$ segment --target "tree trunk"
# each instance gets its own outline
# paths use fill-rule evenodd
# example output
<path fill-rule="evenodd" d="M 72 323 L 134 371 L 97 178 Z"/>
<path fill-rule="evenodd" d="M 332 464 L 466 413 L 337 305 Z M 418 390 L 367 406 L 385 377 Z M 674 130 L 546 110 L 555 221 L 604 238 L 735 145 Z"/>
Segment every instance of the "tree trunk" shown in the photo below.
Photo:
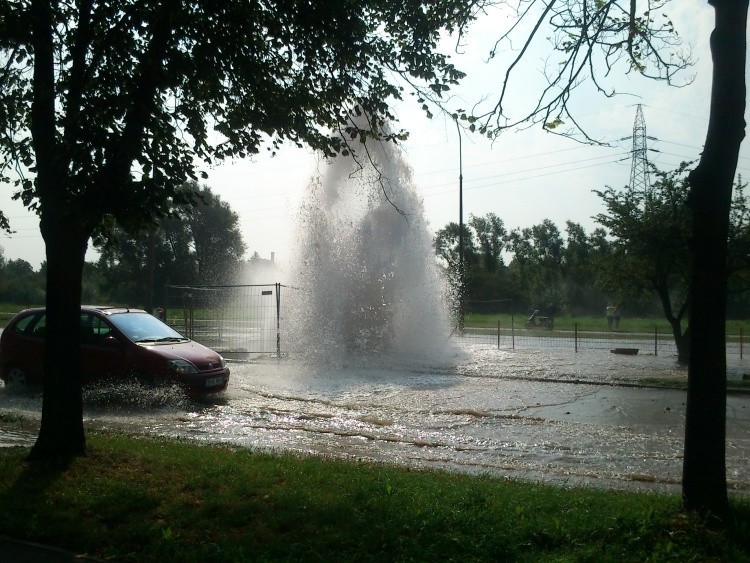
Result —
<path fill-rule="evenodd" d="M 30 460 L 66 460 L 85 454 L 86 449 L 83 422 L 80 346 L 80 313 L 83 267 L 88 240 L 82 229 L 56 212 L 52 219 L 42 215 L 41 228 L 46 244 L 47 269 L 46 314 L 46 335 L 44 357 L 44 388 L 41 425 L 37 440 L 30 453 Z"/>
<path fill-rule="evenodd" d="M 681 324 L 679 321 L 671 322 L 674 340 L 676 345 L 678 358 L 677 360 L 680 365 L 689 365 L 690 351 L 690 347 L 689 328 L 683 333 L 681 329 Z"/>
<path fill-rule="evenodd" d="M 654 284 L 653 287 L 660 299 L 665 317 L 670 325 L 677 350 L 678 356 L 678 363 L 682 365 L 688 365 L 690 356 L 689 341 L 689 325 L 683 334 L 681 327 L 685 309 L 684 304 L 676 315 L 674 314 L 671 301 L 668 285 L 665 283 Z"/>
<path fill-rule="evenodd" d="M 710 117 L 705 148 L 698 166 L 689 176 L 690 190 L 688 202 L 692 212 L 693 226 L 689 322 L 691 332 L 682 492 L 685 508 L 724 518 L 728 509 L 725 456 L 726 420 L 726 358 L 725 335 L 727 284 L 727 242 L 731 196 L 741 142 L 744 138 L 746 27 L 748 0 L 708 0 L 715 10 L 715 29 L 711 36 L 713 75 Z"/>

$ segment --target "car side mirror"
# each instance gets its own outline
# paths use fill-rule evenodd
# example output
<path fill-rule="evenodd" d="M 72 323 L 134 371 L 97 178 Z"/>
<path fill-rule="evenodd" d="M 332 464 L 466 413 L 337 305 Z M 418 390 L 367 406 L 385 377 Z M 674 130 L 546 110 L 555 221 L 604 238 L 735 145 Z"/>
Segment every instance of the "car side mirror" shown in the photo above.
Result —
<path fill-rule="evenodd" d="M 103 341 L 103 345 L 110 348 L 119 348 L 120 346 L 120 342 L 113 336 L 106 336 Z"/>

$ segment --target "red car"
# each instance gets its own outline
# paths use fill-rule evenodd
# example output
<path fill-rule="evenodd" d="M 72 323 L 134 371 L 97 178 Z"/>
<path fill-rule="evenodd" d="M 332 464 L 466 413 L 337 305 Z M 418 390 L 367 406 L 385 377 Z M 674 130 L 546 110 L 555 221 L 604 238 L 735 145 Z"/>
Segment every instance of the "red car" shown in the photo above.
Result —
<path fill-rule="evenodd" d="M 137 380 L 154 384 L 177 383 L 185 387 L 188 393 L 195 396 L 216 393 L 226 389 L 230 373 L 223 358 L 216 352 L 183 336 L 155 317 L 140 309 L 83 306 L 81 310 L 81 326 L 82 378 L 84 384 L 99 381 L 118 381 Z M 42 370 L 46 317 L 44 308 L 23 310 L 13 317 L 0 336 L 0 376 L 7 385 L 41 385 L 43 380 Z"/>

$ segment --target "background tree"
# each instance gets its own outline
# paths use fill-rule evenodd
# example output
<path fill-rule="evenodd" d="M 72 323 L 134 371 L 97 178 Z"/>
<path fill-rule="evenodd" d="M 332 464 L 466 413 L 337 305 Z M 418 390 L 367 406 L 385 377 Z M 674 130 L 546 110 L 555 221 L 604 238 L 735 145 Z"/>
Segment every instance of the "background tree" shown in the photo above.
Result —
<path fill-rule="evenodd" d="M 466 313 L 466 304 L 473 299 L 474 291 L 473 280 L 475 272 L 479 263 L 479 257 L 473 233 L 469 224 L 463 223 L 462 237 L 459 236 L 460 231 L 458 223 L 450 222 L 444 228 L 437 231 L 433 244 L 437 257 L 442 260 L 447 273 L 452 297 L 453 313 L 460 317 L 460 304 L 459 300 L 463 300 L 463 313 Z M 460 262 L 459 243 L 462 239 L 463 249 L 463 277 L 460 272 Z"/>
<path fill-rule="evenodd" d="M 518 300 L 518 294 L 514 290 L 503 256 L 505 248 L 507 233 L 504 223 L 496 214 L 491 212 L 481 216 L 470 215 L 469 223 L 473 236 L 476 240 L 477 259 L 473 266 L 466 274 L 466 282 L 470 291 L 469 298 L 466 303 L 467 312 L 480 313 L 512 312 L 514 305 Z"/>
<path fill-rule="evenodd" d="M 574 315 L 603 311 L 606 305 L 605 298 L 597 286 L 598 280 L 595 264 L 601 259 L 602 251 L 609 253 L 609 245 L 602 233 L 596 231 L 589 236 L 580 224 L 570 221 L 566 221 L 566 239 L 562 257 L 562 278 L 565 289 L 565 304 L 569 312 Z"/>
<path fill-rule="evenodd" d="M 122 227 L 114 226 L 107 240 L 98 241 L 101 251 L 98 267 L 106 293 L 116 302 L 141 306 L 150 311 L 156 306 L 163 306 L 164 286 L 168 283 L 191 285 L 213 285 L 235 283 L 246 247 L 239 226 L 239 216 L 206 186 L 200 188 L 188 184 L 183 188 L 197 193 L 200 201 L 193 207 L 176 207 L 155 224 L 131 234 L 127 233 Z"/>
<path fill-rule="evenodd" d="M 483 216 L 470 216 L 468 224 L 464 224 L 464 287 L 466 312 L 483 313 L 497 312 L 499 310 L 509 310 L 508 302 L 514 299 L 511 282 L 502 255 L 507 234 L 503 221 L 495 213 L 488 213 Z M 443 261 L 456 294 L 458 290 L 458 259 L 459 225 L 452 222 L 436 233 L 434 244 L 436 254 Z"/>
<path fill-rule="evenodd" d="M 690 189 L 687 174 L 688 164 L 684 163 L 678 169 L 668 172 L 654 170 L 656 180 L 648 189 L 642 190 L 629 186 L 622 190 L 607 189 L 595 192 L 601 197 L 607 210 L 595 218 L 607 230 L 612 239 L 609 253 L 598 262 L 600 284 L 614 293 L 619 291 L 636 296 L 651 293 L 657 296 L 664 316 L 670 325 L 678 352 L 678 361 L 688 364 L 690 351 L 690 325 L 684 327 L 690 298 L 690 243 L 693 235 L 690 210 L 687 204 Z M 739 177 L 736 182 L 731 205 L 727 266 L 732 288 L 735 292 L 746 292 L 750 262 L 747 253 L 750 248 L 750 212 L 744 192 L 746 186 Z"/>
<path fill-rule="evenodd" d="M 44 280 L 40 272 L 35 272 L 30 264 L 22 259 L 6 260 L 0 253 L 0 301 L 26 306 L 38 305 L 44 301 Z"/>
<path fill-rule="evenodd" d="M 437 231 L 434 240 L 434 247 L 437 256 L 444 261 L 444 264 L 450 272 L 457 272 L 459 267 L 459 227 L 458 223 L 450 222 L 443 228 Z M 473 231 L 469 223 L 463 223 L 463 238 L 465 267 L 469 269 L 478 264 L 479 258 Z"/>
<path fill-rule="evenodd" d="M 192 235 L 197 276 L 194 282 L 211 285 L 236 283 L 238 268 L 246 250 L 239 224 L 239 216 L 232 210 L 230 205 L 212 192 L 205 185 L 198 193 L 200 203 L 187 211 L 185 220 Z M 174 278 L 177 282 L 180 278 Z"/>
<path fill-rule="evenodd" d="M 562 266 L 564 242 L 557 226 L 548 218 L 541 223 L 528 228 L 516 229 L 507 235 L 507 249 L 513 256 L 509 268 L 517 286 L 526 288 L 525 296 L 529 310 L 539 310 L 551 313 L 561 310 L 565 303 L 565 293 L 562 281 Z"/>
<path fill-rule="evenodd" d="M 599 262 L 600 282 L 612 292 L 622 292 L 637 296 L 649 291 L 659 297 L 664 316 L 670 325 L 677 348 L 679 361 L 686 364 L 689 358 L 687 330 L 683 331 L 682 324 L 688 305 L 689 254 L 688 247 L 691 235 L 689 210 L 686 204 L 688 189 L 684 164 L 680 169 L 667 173 L 655 170 L 656 182 L 644 190 L 631 186 L 618 190 L 610 188 L 595 192 L 603 201 L 607 211 L 596 216 L 596 221 L 604 227 L 612 238 L 611 253 Z"/>
<path fill-rule="evenodd" d="M 484 216 L 477 216 L 471 215 L 469 223 L 476 236 L 481 262 L 481 269 L 486 272 L 497 272 L 504 264 L 502 254 L 505 244 L 505 237 L 508 235 L 503 222 L 498 216 L 493 213 L 488 213 Z"/>
<path fill-rule="evenodd" d="M 439 96 L 462 75 L 434 48 L 443 32 L 457 31 L 471 16 L 472 3 L 413 1 L 393 3 L 362 0 L 313 2 L 131 0 L 62 2 L 53 0 L 8 0 L 0 4 L 0 181 L 15 181 L 24 204 L 39 214 L 47 261 L 47 330 L 42 425 L 30 458 L 68 457 L 85 453 L 80 377 L 79 324 L 84 256 L 92 235 L 104 233 L 107 217 L 128 228 L 164 215 L 169 207 L 195 201 L 178 188 L 187 180 L 198 176 L 197 162 L 252 155 L 266 145 L 274 150 L 287 140 L 330 154 L 349 151 L 347 138 L 396 140 L 404 134 L 387 132 L 386 120 L 394 118 L 388 104 L 403 93 L 394 76 L 405 76 L 411 85 Z M 368 127 L 353 127 L 351 118 L 364 115 Z"/>
<path fill-rule="evenodd" d="M 733 318 L 745 318 L 750 316 L 750 208 L 746 192 L 747 183 L 743 182 L 742 176 L 739 174 L 734 186 L 728 236 L 729 245 L 728 250 L 728 287 L 727 316 Z"/>
<path fill-rule="evenodd" d="M 573 314 L 602 314 L 607 298 L 598 282 L 595 265 L 610 254 L 610 243 L 603 229 L 598 228 L 589 237 L 581 225 L 567 221 L 565 240 L 556 225 L 548 219 L 537 225 L 507 231 L 502 220 L 494 212 L 481 216 L 471 216 L 464 230 L 467 299 L 470 312 L 507 312 L 511 309 L 507 302 L 513 301 L 515 310 L 530 311 L 552 307 L 556 311 L 565 310 Z M 458 224 L 450 223 L 436 233 L 435 251 L 455 281 L 458 264 Z M 506 267 L 504 255 L 508 255 L 510 262 Z"/>

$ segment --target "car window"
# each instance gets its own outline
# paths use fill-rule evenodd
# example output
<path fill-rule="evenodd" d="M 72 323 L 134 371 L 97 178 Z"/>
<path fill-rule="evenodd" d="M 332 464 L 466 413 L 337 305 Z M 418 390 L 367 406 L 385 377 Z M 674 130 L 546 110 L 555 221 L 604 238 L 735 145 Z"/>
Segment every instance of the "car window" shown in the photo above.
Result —
<path fill-rule="evenodd" d="M 32 336 L 44 338 L 46 331 L 46 314 L 41 314 L 37 319 L 36 323 L 33 324 L 33 327 L 31 327 L 31 332 Z"/>
<path fill-rule="evenodd" d="M 92 315 L 88 313 L 81 313 L 81 344 L 94 344 L 94 335 L 92 323 Z"/>
<path fill-rule="evenodd" d="M 13 328 L 15 332 L 20 334 L 24 334 L 28 333 L 30 327 L 39 315 L 37 314 L 29 314 L 18 321 Z"/>
<path fill-rule="evenodd" d="M 99 317 L 91 313 L 85 312 L 81 312 L 81 340 L 82 344 L 91 344 L 96 345 L 101 344 L 106 337 L 110 335 L 112 331 L 112 327 Z"/>
<path fill-rule="evenodd" d="M 163 342 L 187 340 L 185 337 L 155 317 L 147 313 L 120 313 L 112 314 L 109 319 L 117 328 L 129 338 L 135 342 Z"/>
<path fill-rule="evenodd" d="M 92 326 L 94 334 L 100 341 L 107 337 L 111 335 L 113 329 L 107 322 L 102 319 L 98 317 L 94 317 L 92 321 Z"/>

